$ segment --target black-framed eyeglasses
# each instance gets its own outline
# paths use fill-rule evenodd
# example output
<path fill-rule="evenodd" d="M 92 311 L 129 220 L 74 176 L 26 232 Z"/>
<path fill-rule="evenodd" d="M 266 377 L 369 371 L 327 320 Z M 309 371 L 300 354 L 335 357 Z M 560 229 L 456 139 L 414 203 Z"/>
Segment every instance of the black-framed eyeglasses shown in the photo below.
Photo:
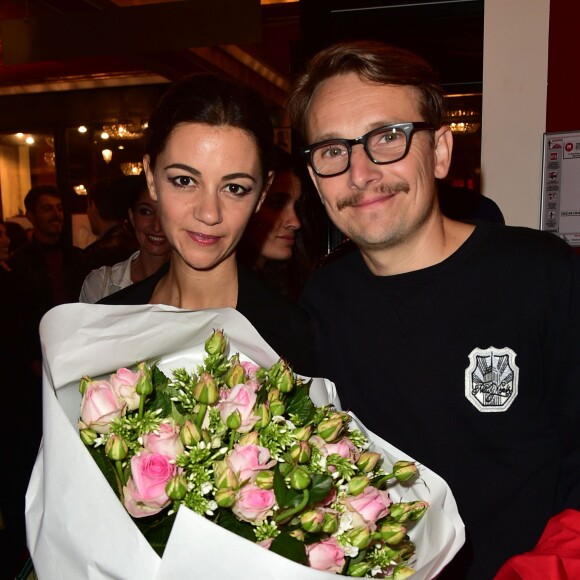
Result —
<path fill-rule="evenodd" d="M 434 130 L 433 126 L 426 122 L 406 122 L 380 127 L 354 139 L 330 139 L 322 141 L 301 149 L 301 154 L 305 156 L 307 161 L 318 176 L 323 177 L 332 177 L 345 173 L 350 167 L 351 152 L 354 145 L 362 144 L 367 155 L 375 164 L 389 164 L 403 159 L 408 153 L 413 133 L 420 130 Z"/>

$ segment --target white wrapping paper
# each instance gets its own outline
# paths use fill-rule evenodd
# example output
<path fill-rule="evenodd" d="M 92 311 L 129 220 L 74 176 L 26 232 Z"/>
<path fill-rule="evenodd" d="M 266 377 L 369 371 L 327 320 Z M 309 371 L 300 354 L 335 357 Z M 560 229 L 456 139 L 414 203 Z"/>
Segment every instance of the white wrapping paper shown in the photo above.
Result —
<path fill-rule="evenodd" d="M 79 380 L 84 374 L 97 378 L 146 359 L 161 358 L 160 368 L 168 375 L 170 369 L 181 367 L 193 368 L 202 362 L 205 341 L 215 328 L 223 328 L 230 342 L 230 353 L 240 352 L 242 356 L 268 368 L 279 359 L 244 316 L 232 309 L 191 312 L 163 306 L 120 306 L 69 304 L 52 309 L 43 319 L 40 330 L 44 356 L 43 381 L 44 436 L 26 496 L 26 516 L 28 545 L 39 580 L 102 579 L 172 580 L 179 578 L 211 579 L 232 578 L 243 580 L 318 579 L 336 577 L 295 563 L 231 533 L 183 507 L 179 511 L 163 557 L 157 555 L 132 521 L 80 440 L 76 425 L 80 408 Z M 409 535 L 417 546 L 417 554 L 412 564 L 417 571 L 413 578 L 417 580 L 433 578 L 452 558 L 464 542 L 464 528 L 450 489 L 442 479 L 426 467 L 421 468 L 421 481 L 408 488 L 397 486 L 389 489 L 393 500 L 425 499 L 431 507 Z M 315 378 L 310 394 L 317 405 L 340 404 L 333 383 Z M 386 456 L 387 464 L 408 456 L 374 435 L 368 434 Z"/>

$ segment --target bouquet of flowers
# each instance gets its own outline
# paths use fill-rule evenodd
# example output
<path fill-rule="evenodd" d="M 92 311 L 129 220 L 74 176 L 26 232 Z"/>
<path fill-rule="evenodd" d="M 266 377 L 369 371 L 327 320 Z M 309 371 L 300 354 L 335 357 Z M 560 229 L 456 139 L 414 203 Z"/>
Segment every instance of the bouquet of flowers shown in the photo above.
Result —
<path fill-rule="evenodd" d="M 386 489 L 390 480 L 409 483 L 419 474 L 414 461 L 400 460 L 385 472 L 381 457 L 361 431 L 351 427 L 352 417 L 330 405 L 317 408 L 309 397 L 309 384 L 296 376 L 282 358 L 268 369 L 240 359 L 239 352 L 228 356 L 228 341 L 222 330 L 215 330 L 205 342 L 204 360 L 193 373 L 185 368 L 173 369 L 169 379 L 155 364 L 139 363 L 135 369 L 120 368 L 106 381 L 84 377 L 79 385 L 82 398 L 79 426 L 81 439 L 90 448 L 97 463 L 154 548 L 162 555 L 178 508 L 183 505 L 227 529 L 295 561 L 323 571 L 358 577 L 406 578 L 415 572 L 407 565 L 415 550 L 406 529 L 423 516 L 429 504 L 423 500 L 393 503 Z"/>
<path fill-rule="evenodd" d="M 363 572 L 381 548 L 403 575 L 408 564 L 415 570 L 414 580 L 435 578 L 464 543 L 464 528 L 449 486 L 425 465 L 411 483 L 385 477 L 396 471 L 402 480 L 414 473 L 413 459 L 367 430 L 352 413 L 343 414 L 334 384 L 322 378 L 296 377 L 245 318 L 232 308 L 192 312 L 159 305 L 121 306 L 70 304 L 54 308 L 43 319 L 40 330 L 43 353 L 43 439 L 25 500 L 28 546 L 39 580 L 66 580 L 70 578 L 172 580 L 179 577 L 314 580 L 332 576 L 302 563 L 326 561 L 328 568 L 339 567 L 344 553 L 343 573 Z M 386 519 L 398 517 L 410 538 L 392 549 Z M 223 328 L 232 354 L 225 354 L 223 338 L 213 332 Z M 430 504 L 420 521 L 407 525 L 424 510 L 426 503 Z M 132 518 L 125 505 L 140 516 Z M 405 560 L 414 544 L 415 554 Z"/>

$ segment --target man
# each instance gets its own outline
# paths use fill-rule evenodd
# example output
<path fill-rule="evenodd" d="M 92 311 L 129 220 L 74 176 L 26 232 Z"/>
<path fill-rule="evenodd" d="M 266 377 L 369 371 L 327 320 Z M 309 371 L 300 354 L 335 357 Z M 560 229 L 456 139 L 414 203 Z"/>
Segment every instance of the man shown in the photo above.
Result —
<path fill-rule="evenodd" d="M 139 249 L 134 233 L 128 225 L 128 216 L 129 200 L 133 198 L 135 190 L 139 187 L 140 180 L 134 176 L 125 176 L 109 182 L 98 182 L 88 189 L 88 201 L 87 214 L 93 234 L 99 236 L 97 240 L 88 246 L 85 250 L 91 269 L 95 269 L 104 266 L 112 266 L 129 258 L 133 253 Z"/>
<path fill-rule="evenodd" d="M 43 314 L 56 305 L 68 302 L 76 302 L 86 271 L 81 250 L 66 243 L 61 239 L 64 219 L 61 192 L 53 185 L 41 185 L 31 189 L 27 194 L 24 201 L 26 212 L 26 216 L 33 226 L 32 240 L 17 250 L 9 260 L 9 264 L 26 294 L 30 310 L 38 323 Z"/>
<path fill-rule="evenodd" d="M 467 531 L 467 543 L 440 578 L 490 579 L 510 555 L 532 549 L 550 516 L 567 506 L 580 507 L 580 434 L 577 427 L 580 414 L 580 350 L 578 346 L 580 269 L 578 259 L 565 243 L 550 234 L 486 222 L 467 224 L 444 217 L 438 204 L 436 181 L 445 177 L 451 163 L 452 133 L 443 123 L 443 93 L 432 67 L 411 53 L 377 43 L 343 43 L 320 52 L 298 80 L 287 104 L 291 120 L 308 146 L 304 150 L 309 170 L 330 219 L 358 248 L 313 273 L 300 300 L 316 325 L 321 374 L 335 381 L 344 407 L 352 409 L 365 425 L 447 480 L 455 496 Z"/>

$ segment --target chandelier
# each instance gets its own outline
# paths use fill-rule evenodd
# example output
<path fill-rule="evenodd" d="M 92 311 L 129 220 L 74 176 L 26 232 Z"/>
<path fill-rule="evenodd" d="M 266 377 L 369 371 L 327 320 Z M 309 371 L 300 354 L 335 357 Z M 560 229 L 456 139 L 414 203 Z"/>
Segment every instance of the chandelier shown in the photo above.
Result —
<path fill-rule="evenodd" d="M 125 162 L 120 164 L 120 167 L 124 175 L 139 175 L 142 171 L 143 167 L 141 162 Z"/>
<path fill-rule="evenodd" d="M 473 134 L 480 128 L 481 124 L 479 120 L 479 116 L 476 111 L 470 110 L 456 109 L 458 110 L 448 111 L 446 118 L 446 122 L 449 126 L 452 132 L 458 134 Z"/>
<path fill-rule="evenodd" d="M 120 123 L 118 124 L 110 124 L 104 125 L 101 135 L 101 138 L 105 139 L 126 140 L 132 140 L 141 138 L 143 135 L 143 129 L 140 124 L 128 123 Z"/>

